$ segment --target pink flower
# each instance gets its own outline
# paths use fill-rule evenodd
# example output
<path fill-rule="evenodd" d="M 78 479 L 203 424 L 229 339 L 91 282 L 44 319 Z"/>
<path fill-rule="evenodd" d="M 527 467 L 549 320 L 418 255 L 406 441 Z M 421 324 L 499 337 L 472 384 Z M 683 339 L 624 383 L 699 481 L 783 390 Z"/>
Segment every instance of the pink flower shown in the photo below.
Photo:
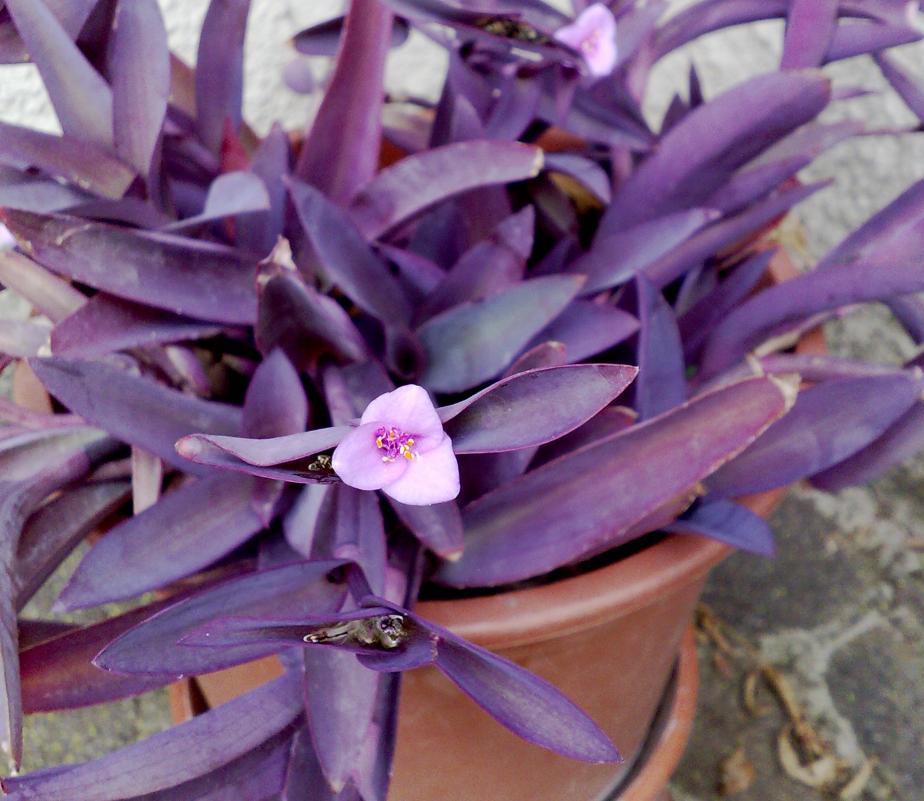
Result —
<path fill-rule="evenodd" d="M 363 490 L 382 490 L 398 502 L 410 505 L 429 505 L 451 500 L 457 496 L 460 488 L 458 467 L 450 438 L 444 433 L 442 424 L 426 390 L 416 385 L 406 385 L 378 397 L 371 402 L 362 415 L 359 426 L 342 440 L 333 452 L 332 468 L 346 485 Z"/>
<path fill-rule="evenodd" d="M 601 77 L 611 74 L 617 62 L 616 23 L 611 11 L 601 3 L 595 3 L 584 10 L 572 24 L 560 28 L 554 35 L 556 39 L 570 46 L 582 54 L 591 75 L 595 77 Z"/>

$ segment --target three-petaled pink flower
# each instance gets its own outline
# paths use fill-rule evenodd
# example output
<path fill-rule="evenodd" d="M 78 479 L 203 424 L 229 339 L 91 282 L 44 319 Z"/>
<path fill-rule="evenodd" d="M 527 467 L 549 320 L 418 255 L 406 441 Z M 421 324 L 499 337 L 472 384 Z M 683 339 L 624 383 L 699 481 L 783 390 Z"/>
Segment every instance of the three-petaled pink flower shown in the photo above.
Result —
<path fill-rule="evenodd" d="M 343 439 L 332 453 L 332 468 L 346 485 L 363 490 L 381 490 L 398 502 L 410 505 L 428 505 L 451 500 L 457 496 L 460 488 L 458 467 L 450 438 L 444 433 L 441 421 L 425 389 L 416 385 L 406 385 L 373 399 L 362 415 L 360 425 Z"/>
<path fill-rule="evenodd" d="M 617 63 L 616 22 L 612 13 L 603 3 L 595 3 L 584 10 L 573 23 L 558 29 L 554 35 L 556 39 L 568 45 L 581 53 L 587 65 L 589 73 L 595 77 L 602 77 L 610 74 Z"/>

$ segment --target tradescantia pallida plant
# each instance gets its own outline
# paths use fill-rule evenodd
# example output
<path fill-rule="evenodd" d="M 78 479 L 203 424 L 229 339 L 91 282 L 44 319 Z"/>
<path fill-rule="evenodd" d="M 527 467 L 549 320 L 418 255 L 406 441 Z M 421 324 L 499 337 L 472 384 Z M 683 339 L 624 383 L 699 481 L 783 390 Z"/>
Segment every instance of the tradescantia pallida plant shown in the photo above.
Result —
<path fill-rule="evenodd" d="M 819 66 L 869 53 L 910 108 L 924 120 L 924 90 L 884 51 L 917 39 L 916 3 L 899 0 L 702 0 L 673 15 L 666 1 L 577 4 L 569 16 L 538 0 L 453 4 L 439 0 L 351 0 L 348 16 L 296 35 L 294 45 L 305 53 L 338 54 L 316 117 L 300 139 L 275 127 L 260 140 L 241 119 L 242 51 L 248 0 L 212 0 L 204 22 L 194 71 L 170 56 L 156 0 L 7 0 L 0 22 L 0 59 L 37 65 L 61 124 L 61 136 L 0 124 L 0 217 L 16 241 L 0 255 L 0 282 L 33 306 L 29 320 L 0 320 L 0 351 L 9 367 L 28 365 L 56 402 L 53 413 L 0 401 L 0 569 L 0 732 L 14 763 L 22 758 L 22 714 L 102 703 L 276 652 L 286 675 L 192 721 L 89 763 L 10 777 L 3 784 L 12 799 L 334 798 L 385 801 L 401 672 L 432 663 L 503 724 L 533 742 L 577 759 L 614 762 L 619 754 L 594 722 L 546 682 L 414 614 L 421 592 L 483 591 L 560 574 L 657 529 L 693 531 L 760 554 L 773 551 L 770 530 L 734 498 L 807 478 L 826 490 L 864 481 L 924 445 L 923 379 L 917 365 L 875 365 L 787 351 L 798 334 L 863 301 L 885 301 L 917 341 L 924 339 L 922 240 L 924 185 L 916 185 L 842 242 L 807 274 L 775 286 L 761 283 L 774 252 L 765 236 L 788 210 L 824 186 L 801 184 L 796 174 L 824 150 L 866 130 L 861 121 L 819 122 L 838 97 Z M 706 99 L 695 76 L 653 129 L 639 111 L 649 72 L 658 59 L 713 29 L 785 16 L 781 68 Z M 385 60 L 412 27 L 447 47 L 449 74 L 436 106 L 385 99 L 382 82 Z M 91 626 L 71 628 L 17 616 L 46 578 L 103 521 L 108 521 L 58 599 L 60 609 L 85 608 L 161 590 L 161 599 Z"/>

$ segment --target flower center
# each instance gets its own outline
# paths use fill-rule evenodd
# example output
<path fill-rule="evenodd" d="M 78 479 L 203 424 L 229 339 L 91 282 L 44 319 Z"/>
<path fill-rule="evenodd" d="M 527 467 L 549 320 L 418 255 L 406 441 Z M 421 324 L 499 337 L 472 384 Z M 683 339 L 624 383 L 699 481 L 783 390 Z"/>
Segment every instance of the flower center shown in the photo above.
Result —
<path fill-rule="evenodd" d="M 405 433 L 393 426 L 380 426 L 375 432 L 375 443 L 377 448 L 383 452 L 382 462 L 392 462 L 399 458 L 413 460 L 416 456 L 413 447 L 415 443 L 413 435 Z"/>
<path fill-rule="evenodd" d="M 586 55 L 590 57 L 595 56 L 599 51 L 601 44 L 601 31 L 594 29 L 580 42 L 580 50 Z"/>

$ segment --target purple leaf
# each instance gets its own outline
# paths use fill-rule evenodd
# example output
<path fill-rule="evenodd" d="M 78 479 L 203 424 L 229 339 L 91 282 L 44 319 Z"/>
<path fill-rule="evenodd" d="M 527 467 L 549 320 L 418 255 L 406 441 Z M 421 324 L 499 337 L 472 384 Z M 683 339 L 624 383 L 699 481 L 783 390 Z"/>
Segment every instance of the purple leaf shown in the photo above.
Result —
<path fill-rule="evenodd" d="M 305 706 L 319 764 L 327 782 L 335 792 L 341 791 L 354 769 L 373 715 L 380 676 L 359 663 L 352 652 L 330 648 L 305 648 L 303 652 Z"/>
<path fill-rule="evenodd" d="M 178 677 L 167 674 L 156 676 L 131 676 L 107 672 L 94 666 L 91 661 L 101 649 L 115 638 L 173 602 L 161 601 L 103 621 L 99 623 L 72 630 L 19 652 L 24 711 L 28 714 L 78 708 L 121 699 L 164 686 Z"/>
<path fill-rule="evenodd" d="M 681 337 L 687 358 L 695 357 L 703 343 L 716 325 L 750 294 L 766 271 L 777 250 L 766 250 L 748 258 L 734 269 L 732 273 L 713 290 L 705 295 L 681 316 L 678 321 Z"/>
<path fill-rule="evenodd" d="M 123 196 L 135 177 L 135 172 L 104 147 L 69 136 L 58 136 L 0 122 L 0 162 L 22 168 L 35 167 L 53 178 L 61 179 L 100 196 L 116 199 Z M 67 206 L 78 201 L 76 196 Z"/>
<path fill-rule="evenodd" d="M 636 277 L 640 329 L 637 352 L 639 369 L 635 389 L 635 405 L 641 421 L 649 419 L 683 403 L 687 396 L 683 349 L 677 324 L 672 309 L 658 289 L 642 275 Z"/>
<path fill-rule="evenodd" d="M 427 364 L 420 381 L 437 392 L 462 391 L 490 379 L 503 371 L 538 332 L 563 311 L 580 289 L 583 279 L 579 276 L 552 276 L 529 280 L 479 302 L 459 305 L 429 320 L 417 331 L 427 355 Z"/>
<path fill-rule="evenodd" d="M 864 261 L 802 275 L 755 295 L 732 311 L 714 331 L 707 342 L 701 364 L 701 373 L 704 378 L 714 375 L 734 365 L 743 355 L 784 326 L 800 322 L 817 313 L 831 310 L 848 304 L 885 299 L 924 290 L 924 276 L 917 262 L 909 263 L 869 264 Z"/>
<path fill-rule="evenodd" d="M 625 340 L 638 330 L 639 322 L 634 316 L 605 302 L 601 303 L 587 300 L 575 300 L 563 312 L 533 338 L 533 344 L 545 341 L 557 342 L 564 346 L 568 362 L 578 362 L 596 355 Z"/>
<path fill-rule="evenodd" d="M 6 6 L 33 62 L 37 66 L 58 118 L 66 135 L 110 148 L 113 141 L 113 114 L 111 89 L 87 60 L 55 16 L 41 0 L 9 0 Z"/>
<path fill-rule="evenodd" d="M 608 235 L 674 212 L 699 206 L 727 180 L 733 172 L 789 133 L 818 115 L 830 99 L 830 85 L 826 78 L 814 72 L 791 72 L 760 76 L 737 86 L 693 111 L 663 137 L 656 152 L 643 162 L 620 187 L 601 222 L 601 231 Z"/>
<path fill-rule="evenodd" d="M 606 236 L 598 236 L 592 248 L 569 264 L 567 271 L 587 275 L 587 281 L 582 290 L 582 294 L 591 294 L 629 281 L 637 273 L 673 251 L 706 225 L 721 216 L 717 211 L 707 208 L 696 208 L 671 214 L 634 226 L 624 231 Z"/>
<path fill-rule="evenodd" d="M 97 4 L 96 0 L 46 0 L 45 4 L 71 38 L 75 40 Z M 15 29 L 11 21 L 7 19 L 0 27 L 0 35 L 2 59 L 0 63 L 9 64 L 18 64 L 29 60 L 28 50 Z"/>
<path fill-rule="evenodd" d="M 439 283 L 445 278 L 446 272 L 427 258 L 411 251 L 402 249 L 387 245 L 380 245 L 379 250 L 398 271 L 398 277 L 412 301 L 417 302 L 434 290 Z"/>
<path fill-rule="evenodd" d="M 42 506 L 26 523 L 18 544 L 14 573 L 17 578 L 17 608 L 21 609 L 80 541 L 129 499 L 132 488 L 126 482 L 104 481 L 90 483 L 74 488 Z"/>
<path fill-rule="evenodd" d="M 102 428 L 123 441 L 154 453 L 169 464 L 191 472 L 202 472 L 178 456 L 173 444 L 184 435 L 198 431 L 219 433 L 240 431 L 240 411 L 236 408 L 194 398 L 144 378 L 136 377 L 106 364 L 53 357 L 32 360 L 30 364 L 46 388 L 67 407 L 89 422 Z"/>
<path fill-rule="evenodd" d="M 367 345 L 347 313 L 334 299 L 320 293 L 295 274 L 282 271 L 261 287 L 255 335 L 260 349 L 266 354 L 278 347 L 282 348 L 293 363 L 299 368 L 312 367 L 323 354 L 331 354 L 341 360 L 361 361 L 367 358 Z"/>
<path fill-rule="evenodd" d="M 764 197 L 772 191 L 781 187 L 785 181 L 811 163 L 811 156 L 801 154 L 775 161 L 770 161 L 749 167 L 732 177 L 725 185 L 721 187 L 706 201 L 706 205 L 719 211 L 726 216 L 736 213 Z"/>
<path fill-rule="evenodd" d="M 546 157 L 546 167 L 549 171 L 562 174 L 574 179 L 605 205 L 611 201 L 610 179 L 605 170 L 592 160 L 576 154 L 568 153 L 548 153 Z"/>
<path fill-rule="evenodd" d="M 51 348 L 54 355 L 90 358 L 133 348 L 209 337 L 220 333 L 221 329 L 218 325 L 181 316 L 100 293 L 93 297 L 77 311 L 56 325 L 51 334 Z"/>
<path fill-rule="evenodd" d="M 196 318 L 228 323 L 252 323 L 256 315 L 255 266 L 225 247 L 163 234 L 143 233 L 112 225 L 89 223 L 84 220 L 58 215 L 40 215 L 6 209 L 0 216 L 26 252 L 42 265 L 60 274 L 120 297 Z"/>
<path fill-rule="evenodd" d="M 244 41 L 250 4 L 249 0 L 211 0 L 201 30 L 196 60 L 195 87 L 197 126 L 201 139 L 210 150 L 217 153 L 221 145 L 227 123 L 235 134 L 240 127 L 242 118 L 243 64 Z"/>
<path fill-rule="evenodd" d="M 300 377 L 282 351 L 277 349 L 270 352 L 256 370 L 247 391 L 243 413 L 243 431 L 248 437 L 260 439 L 281 436 L 303 432 L 307 424 L 309 408 Z"/>
<path fill-rule="evenodd" d="M 508 378 L 519 373 L 551 367 L 559 367 L 568 363 L 566 344 L 553 340 L 541 342 L 520 355 L 503 374 L 502 378 Z M 580 304 L 580 301 L 575 301 L 575 304 Z"/>
<path fill-rule="evenodd" d="M 270 198 L 264 181 L 252 172 L 235 171 L 224 173 L 216 177 L 209 187 L 201 213 L 163 226 L 162 230 L 174 232 L 189 229 L 208 222 L 238 215 L 243 216 L 260 212 L 267 212 L 270 208 Z"/>
<path fill-rule="evenodd" d="M 861 362 L 825 355 L 809 353 L 774 353 L 759 359 L 760 368 L 763 372 L 773 374 L 798 374 L 803 381 L 812 384 L 844 378 L 862 378 L 877 375 L 895 375 L 896 367 L 892 365 Z"/>
<path fill-rule="evenodd" d="M 382 127 L 383 84 L 386 58 L 391 43 L 392 13 L 380 0 L 351 0 L 340 49 L 329 85 L 302 149 L 296 171 L 299 178 L 313 185 L 336 203 L 344 204 L 377 173 Z"/>
<path fill-rule="evenodd" d="M 595 763 L 618 762 L 622 758 L 604 732 L 583 712 L 550 684 L 527 670 L 482 648 L 440 631 L 441 637 L 437 650 L 436 666 L 456 684 L 461 690 L 502 724 L 519 736 L 531 742 L 574 759 Z"/>
<path fill-rule="evenodd" d="M 178 645 L 179 640 L 194 629 L 215 619 L 238 615 L 269 619 L 291 616 L 301 619 L 313 615 L 332 614 L 341 607 L 344 595 L 342 587 L 330 582 L 328 578 L 330 571 L 342 565 L 342 561 L 327 562 L 303 562 L 255 572 L 227 580 L 202 590 L 178 602 L 140 624 L 112 642 L 95 658 L 94 664 L 107 670 L 131 674 L 171 673 L 188 675 L 205 673 L 258 658 L 279 650 L 279 645 L 244 644 L 218 648 L 203 648 Z"/>
<path fill-rule="evenodd" d="M 924 228 L 921 224 L 921 216 L 924 211 L 924 181 L 918 181 L 851 233 L 819 262 L 817 269 L 825 269 L 835 265 L 848 264 L 861 261 L 871 265 L 888 265 L 897 261 L 911 261 L 918 257 L 924 244 Z"/>
<path fill-rule="evenodd" d="M 317 429 L 300 433 L 264 439 L 252 439 L 241 437 L 194 434 L 184 437 L 177 444 L 177 451 L 184 457 L 198 463 L 219 467 L 227 465 L 227 459 L 221 455 L 226 454 L 235 460 L 254 466 L 266 467 L 302 459 L 335 447 L 352 429 L 348 425 L 329 428 Z"/>
<path fill-rule="evenodd" d="M 487 239 L 478 243 L 464 253 L 443 278 L 441 282 L 424 301 L 417 315 L 418 320 L 426 319 L 463 302 L 479 300 L 495 294 L 523 280 L 527 260 L 532 250 L 535 221 L 535 211 L 531 205 L 502 221 Z"/>
<path fill-rule="evenodd" d="M 218 474 L 206 477 L 166 494 L 154 505 L 109 530 L 85 556 L 58 599 L 57 607 L 69 610 L 94 606 L 139 595 L 144 592 L 159 588 L 208 566 L 237 547 L 263 528 L 263 522 L 250 506 L 257 482 L 251 477 Z"/>
<path fill-rule="evenodd" d="M 812 476 L 811 483 L 818 488 L 831 492 L 835 492 L 852 485 L 866 484 L 889 468 L 910 458 L 924 448 L 924 405 L 916 403 L 876 439 L 844 460 Z"/>
<path fill-rule="evenodd" d="M 718 497 L 730 497 L 758 492 L 788 484 L 826 469 L 842 461 L 871 443 L 919 401 L 922 385 L 921 376 L 912 374 L 896 373 L 891 375 L 871 376 L 831 381 L 816 385 L 802 392 L 789 414 L 775 424 L 741 455 L 725 465 L 707 480 L 708 489 Z"/>
<path fill-rule="evenodd" d="M 410 304 L 399 284 L 371 249 L 346 213 L 325 198 L 319 191 L 308 185 L 293 181 L 289 187 L 298 215 L 327 276 L 336 284 L 361 308 L 385 323 L 401 324 L 409 322 L 411 315 Z"/>
<path fill-rule="evenodd" d="M 536 446 L 563 436 L 591 418 L 620 395 L 636 376 L 637 368 L 621 365 L 593 364 L 564 366 L 537 370 L 512 376 L 494 384 L 472 398 L 442 410 L 446 433 L 452 438 L 454 451 L 458 454 L 469 453 L 489 453 Z M 447 418 L 446 413 L 464 405 L 463 409 Z"/>
<path fill-rule="evenodd" d="M 773 532 L 766 521 L 743 506 L 729 501 L 708 499 L 695 506 L 691 512 L 665 527 L 666 531 L 683 534 L 693 533 L 708 537 L 742 550 L 766 556 L 773 556 L 775 551 Z"/>
<path fill-rule="evenodd" d="M 872 53 L 921 40 L 921 34 L 908 24 L 896 25 L 863 22 L 857 23 L 841 24 L 835 30 L 825 58 L 827 63 L 869 53 Z"/>
<path fill-rule="evenodd" d="M 144 176 L 150 175 L 166 112 L 170 86 L 170 63 L 165 26 L 156 0 L 131 0 L 118 4 L 113 25 L 109 56 L 109 73 L 112 78 L 112 98 L 114 145 L 117 154 Z"/>
<path fill-rule="evenodd" d="M 435 580 L 453 586 L 495 586 L 536 576 L 621 544 L 634 525 L 680 494 L 694 492 L 698 484 L 724 462 L 734 457 L 789 408 L 788 392 L 772 379 L 756 378 L 732 384 L 700 396 L 670 412 L 557 459 L 480 498 L 463 511 L 466 534 L 465 550 L 459 562 L 441 564 Z"/>
<path fill-rule="evenodd" d="M 70 801 L 79 797 L 83 801 L 113 801 L 163 790 L 197 779 L 226 766 L 254 750 L 290 726 L 300 712 L 297 681 L 291 676 L 285 676 L 182 724 L 120 749 L 97 760 L 56 771 L 3 779 L 3 788 L 12 800 Z"/>
<path fill-rule="evenodd" d="M 838 0 L 793 0 L 788 11 L 781 66 L 782 69 L 797 69 L 818 67 L 823 64 L 830 43 L 837 27 L 838 11 Z"/>
<path fill-rule="evenodd" d="M 645 271 L 648 278 L 659 287 L 663 287 L 677 279 L 694 266 L 748 237 L 754 235 L 779 218 L 796 205 L 820 190 L 830 185 L 830 180 L 781 191 L 752 206 L 736 216 L 723 220 L 700 231 L 675 250 L 647 267 Z"/>
<path fill-rule="evenodd" d="M 351 200 L 350 210 L 358 227 L 367 239 L 376 239 L 398 225 L 440 201 L 478 187 L 507 184 L 532 178 L 538 175 L 543 165 L 543 154 L 539 148 L 519 143 L 484 140 L 451 144 L 410 156 L 383 170 Z"/>
<path fill-rule="evenodd" d="M 253 154 L 250 167 L 251 171 L 262 180 L 268 194 L 269 210 L 266 215 L 246 215 L 236 220 L 237 240 L 241 246 L 259 255 L 270 254 L 284 228 L 287 196 L 287 192 L 283 179 L 289 172 L 289 144 L 287 134 L 277 122 L 272 128 Z"/>
<path fill-rule="evenodd" d="M 419 542 L 443 559 L 454 559 L 461 553 L 463 546 L 463 526 L 459 508 L 455 501 L 451 501 L 427 506 L 413 506 L 402 504 L 389 497 L 389 502 L 401 521 Z"/>
<path fill-rule="evenodd" d="M 534 468 L 540 466 L 569 453 L 607 438 L 632 426 L 637 420 L 636 412 L 626 407 L 609 406 L 572 432 L 540 448 L 531 463 Z"/>

